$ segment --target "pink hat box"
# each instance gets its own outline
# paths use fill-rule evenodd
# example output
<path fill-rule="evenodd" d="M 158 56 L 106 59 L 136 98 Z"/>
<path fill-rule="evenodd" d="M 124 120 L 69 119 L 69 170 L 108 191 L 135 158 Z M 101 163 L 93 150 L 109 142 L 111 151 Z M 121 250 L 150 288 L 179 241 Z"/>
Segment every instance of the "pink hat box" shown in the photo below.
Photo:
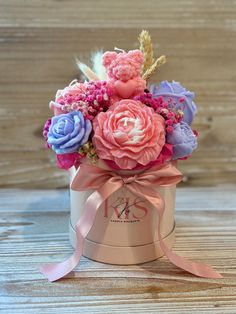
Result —
<path fill-rule="evenodd" d="M 93 225 L 88 235 L 85 240 L 83 254 L 86 257 L 92 260 L 104 263 L 122 265 L 138 264 L 148 262 L 160 258 L 163 254 L 158 240 L 157 229 L 157 212 L 147 201 L 135 195 L 124 186 L 109 197 L 99 208 Z M 176 187 L 175 186 L 163 187 L 157 186 L 156 190 L 164 200 L 165 204 L 165 211 L 162 219 L 161 228 L 161 235 L 166 245 L 171 248 L 175 239 L 175 223 L 174 219 L 175 205 L 175 193 Z M 70 242 L 74 248 L 76 244 L 76 239 L 75 226 L 83 211 L 86 200 L 93 191 L 77 191 L 70 189 L 70 203 L 71 207 L 70 220 Z M 72 183 L 77 168 L 73 167 L 69 169 L 70 175 L 70 183 Z M 119 174 L 127 174 L 127 171 L 121 170 Z M 134 174 L 138 173 L 133 171 L 128 174 Z"/>

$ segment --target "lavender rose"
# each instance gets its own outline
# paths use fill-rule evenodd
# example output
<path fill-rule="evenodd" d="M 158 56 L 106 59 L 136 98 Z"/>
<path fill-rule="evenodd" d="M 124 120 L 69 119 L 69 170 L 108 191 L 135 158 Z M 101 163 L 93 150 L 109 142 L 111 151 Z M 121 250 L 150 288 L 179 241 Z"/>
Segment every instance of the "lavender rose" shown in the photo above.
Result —
<path fill-rule="evenodd" d="M 194 117 L 197 112 L 197 108 L 195 103 L 193 102 L 194 94 L 194 93 L 187 90 L 179 83 L 174 81 L 170 82 L 166 81 L 162 81 L 159 86 L 155 85 L 154 84 L 150 86 L 150 91 L 153 95 L 157 97 L 162 96 L 167 103 L 172 107 L 173 107 L 178 110 L 182 110 L 184 113 L 183 121 L 184 121 L 190 125 L 191 125 L 192 122 Z M 170 98 L 172 101 L 167 102 Z"/>
<path fill-rule="evenodd" d="M 51 123 L 47 136 L 48 137 L 47 141 L 53 150 L 58 154 L 62 154 L 75 152 L 78 148 L 87 142 L 92 129 L 92 126 L 90 120 L 86 120 L 83 115 L 80 111 L 74 111 L 66 114 L 63 114 L 53 117 Z"/>
<path fill-rule="evenodd" d="M 167 134 L 167 143 L 172 144 L 173 146 L 173 154 L 172 159 L 176 159 L 185 157 L 190 155 L 195 148 L 196 150 L 197 144 L 197 138 L 190 127 L 187 123 L 183 121 L 179 123 L 174 125 L 174 129 L 172 133 L 171 134 Z"/>

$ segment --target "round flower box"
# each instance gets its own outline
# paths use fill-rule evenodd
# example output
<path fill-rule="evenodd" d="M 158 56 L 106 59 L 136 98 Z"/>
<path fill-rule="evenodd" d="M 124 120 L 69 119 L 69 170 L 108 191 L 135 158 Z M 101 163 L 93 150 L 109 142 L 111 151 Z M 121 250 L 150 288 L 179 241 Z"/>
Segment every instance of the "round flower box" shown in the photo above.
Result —
<path fill-rule="evenodd" d="M 137 264 L 155 260 L 163 255 L 158 239 L 157 230 L 157 213 L 148 202 L 132 193 L 124 186 L 107 199 L 98 210 L 94 223 L 88 235 L 85 240 L 83 254 L 84 256 L 96 261 L 113 264 Z M 175 186 L 167 187 L 158 187 L 157 185 L 156 190 L 165 202 L 165 211 L 162 219 L 161 228 L 161 232 L 162 238 L 167 246 L 171 248 L 175 238 L 175 225 L 174 221 L 175 203 Z M 73 247 L 76 245 L 76 238 L 75 227 L 84 209 L 84 204 L 93 191 L 75 191 L 70 188 L 71 215 L 70 216 L 70 240 Z M 70 168 L 70 182 L 72 183 L 76 171 L 76 167 Z M 127 171 L 120 171 L 119 174 L 127 174 Z"/>

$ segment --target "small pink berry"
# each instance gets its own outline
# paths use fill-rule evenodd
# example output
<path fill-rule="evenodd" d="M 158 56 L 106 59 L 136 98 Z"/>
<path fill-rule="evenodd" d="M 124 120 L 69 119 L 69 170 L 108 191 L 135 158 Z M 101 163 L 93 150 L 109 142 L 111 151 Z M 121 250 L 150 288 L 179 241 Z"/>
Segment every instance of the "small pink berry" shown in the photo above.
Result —
<path fill-rule="evenodd" d="M 96 98 L 97 101 L 100 102 L 103 100 L 103 96 L 101 95 L 97 95 Z"/>
<path fill-rule="evenodd" d="M 168 133 L 172 133 L 173 131 L 173 127 L 172 126 L 168 126 L 166 129 L 166 130 Z"/>
<path fill-rule="evenodd" d="M 94 96 L 93 95 L 89 95 L 87 98 L 88 102 L 93 102 L 94 100 Z"/>
<path fill-rule="evenodd" d="M 73 100 L 73 98 L 69 96 L 68 95 L 67 99 L 66 99 L 68 104 L 71 104 Z"/>
<path fill-rule="evenodd" d="M 78 101 L 82 100 L 82 96 L 80 94 L 76 97 L 76 101 Z"/>
<path fill-rule="evenodd" d="M 96 87 L 100 88 L 102 85 L 102 83 L 100 81 L 96 81 Z"/>
<path fill-rule="evenodd" d="M 167 124 L 165 125 L 171 126 L 173 124 L 173 120 L 169 119 L 168 120 L 167 119 L 165 123 Z"/>
<path fill-rule="evenodd" d="M 175 116 L 176 115 L 172 112 L 170 112 L 167 114 L 167 118 L 169 118 L 169 119 Z"/>

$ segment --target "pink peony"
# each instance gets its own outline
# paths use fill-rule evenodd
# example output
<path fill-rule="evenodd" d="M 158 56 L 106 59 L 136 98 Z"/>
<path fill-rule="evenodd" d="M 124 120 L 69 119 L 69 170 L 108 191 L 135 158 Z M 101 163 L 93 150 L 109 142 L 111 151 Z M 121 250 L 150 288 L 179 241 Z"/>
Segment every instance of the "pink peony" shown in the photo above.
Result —
<path fill-rule="evenodd" d="M 93 139 L 93 143 L 96 148 L 97 153 L 99 157 L 104 160 L 112 161 L 121 169 L 133 169 L 140 164 L 140 165 L 145 166 L 151 162 L 157 160 L 165 143 L 165 120 L 151 108 L 138 101 L 124 99 L 111 106 L 108 111 L 102 112 L 94 119 L 93 124 L 94 134 Z"/>
<path fill-rule="evenodd" d="M 138 165 L 132 170 L 140 170 L 147 167 L 158 166 L 160 166 L 167 162 L 169 162 L 172 158 L 173 152 L 173 148 L 171 144 L 165 143 L 158 157 L 155 161 L 151 161 L 147 166 L 144 166 L 140 164 L 136 164 Z M 110 168 L 114 169 L 115 170 L 120 170 L 120 168 L 116 165 L 114 161 L 106 160 L 106 162 Z"/>

